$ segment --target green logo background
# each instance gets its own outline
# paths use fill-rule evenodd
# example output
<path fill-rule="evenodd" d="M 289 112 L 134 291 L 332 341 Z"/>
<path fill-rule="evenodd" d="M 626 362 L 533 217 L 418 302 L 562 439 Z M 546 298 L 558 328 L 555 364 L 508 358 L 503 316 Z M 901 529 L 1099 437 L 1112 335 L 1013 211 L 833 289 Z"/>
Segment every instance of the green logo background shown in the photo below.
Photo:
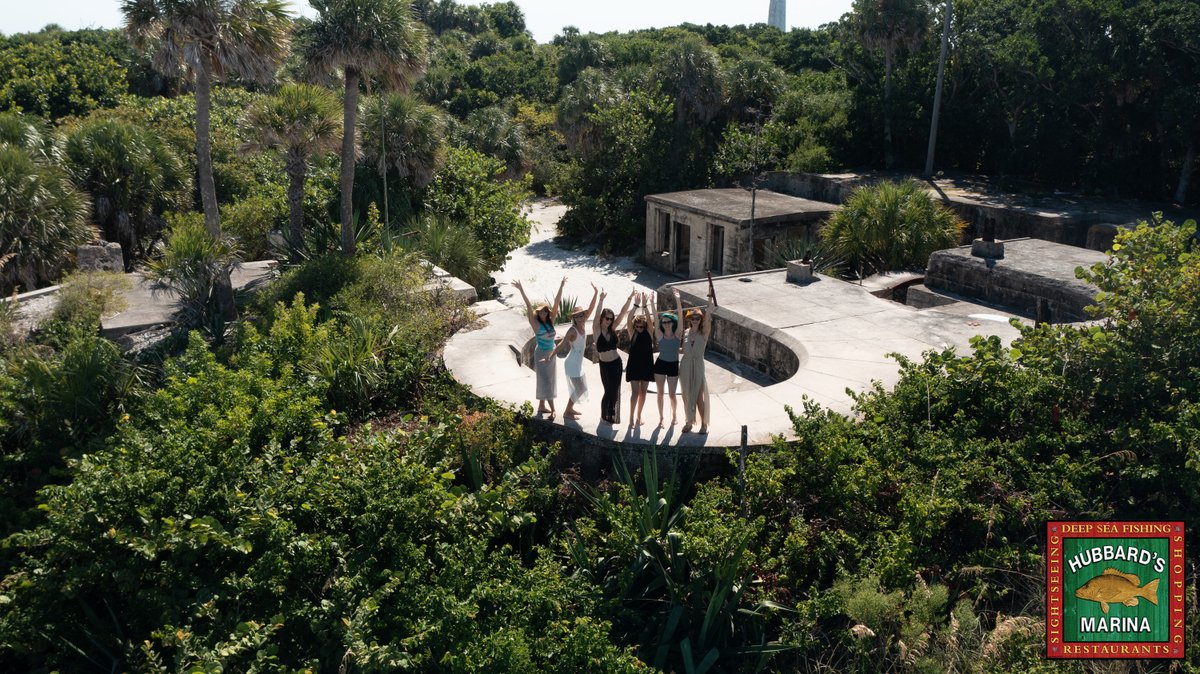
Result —
<path fill-rule="evenodd" d="M 1065 642 L 1165 642 L 1169 640 L 1169 588 L 1167 576 L 1169 541 L 1166 537 L 1153 538 L 1064 538 L 1063 543 L 1063 580 L 1064 628 L 1063 637 Z M 1109 568 L 1137 576 L 1140 580 L 1139 588 L 1158 577 L 1157 606 L 1140 596 L 1138 606 L 1128 606 L 1118 603 L 1109 604 L 1109 614 L 1104 613 L 1099 602 L 1077 598 L 1074 591 Z M 1133 547 L 1151 552 L 1151 562 L 1146 565 L 1125 560 L 1100 560 L 1081 567 L 1076 572 L 1071 570 L 1070 561 L 1090 549 L 1105 546 Z M 1094 617 L 1099 619 L 1136 617 L 1140 625 L 1142 616 L 1149 620 L 1150 632 L 1080 632 L 1081 617 Z M 1165 560 L 1162 573 L 1155 572 L 1154 565 L 1157 558 Z"/>

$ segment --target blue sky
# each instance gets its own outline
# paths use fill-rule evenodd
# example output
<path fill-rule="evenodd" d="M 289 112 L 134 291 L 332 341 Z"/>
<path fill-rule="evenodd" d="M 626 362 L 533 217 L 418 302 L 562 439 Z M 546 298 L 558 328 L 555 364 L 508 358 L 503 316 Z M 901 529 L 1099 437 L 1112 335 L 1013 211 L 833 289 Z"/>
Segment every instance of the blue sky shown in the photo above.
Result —
<path fill-rule="evenodd" d="M 770 0 L 515 0 L 525 13 L 527 25 L 539 42 L 547 42 L 565 26 L 574 25 L 584 32 L 628 31 L 632 29 L 671 26 L 686 22 L 701 24 L 707 23 L 733 25 L 765 22 Z M 68 29 L 91 27 L 119 27 L 122 22 L 119 0 L 4 0 L 5 9 L 0 15 L 0 33 L 9 34 L 39 30 L 47 24 L 56 23 Z M 790 0 L 787 4 L 787 24 L 792 27 L 814 27 L 836 20 L 851 8 L 852 0 Z M 313 17 L 314 11 L 304 0 L 292 3 L 297 13 Z M 483 4 L 478 1 L 467 0 L 466 4 Z"/>

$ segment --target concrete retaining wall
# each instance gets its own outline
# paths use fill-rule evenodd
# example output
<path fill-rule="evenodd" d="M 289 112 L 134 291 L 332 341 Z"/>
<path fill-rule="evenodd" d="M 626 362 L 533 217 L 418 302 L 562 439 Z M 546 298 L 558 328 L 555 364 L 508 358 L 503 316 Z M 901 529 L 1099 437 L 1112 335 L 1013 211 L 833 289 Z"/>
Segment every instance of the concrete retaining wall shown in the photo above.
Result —
<path fill-rule="evenodd" d="M 786 380 L 795 375 L 803 365 L 806 354 L 804 347 L 794 339 L 781 331 L 746 317 L 717 308 L 709 308 L 713 327 L 708 349 L 751 367 L 778 382 Z M 672 291 L 674 284 L 667 284 L 657 289 L 659 306 L 673 306 Z M 695 296 L 687 292 L 680 292 L 684 307 L 693 306 L 701 306 L 707 304 L 707 298 Z M 778 269 L 770 273 L 779 273 Z"/>

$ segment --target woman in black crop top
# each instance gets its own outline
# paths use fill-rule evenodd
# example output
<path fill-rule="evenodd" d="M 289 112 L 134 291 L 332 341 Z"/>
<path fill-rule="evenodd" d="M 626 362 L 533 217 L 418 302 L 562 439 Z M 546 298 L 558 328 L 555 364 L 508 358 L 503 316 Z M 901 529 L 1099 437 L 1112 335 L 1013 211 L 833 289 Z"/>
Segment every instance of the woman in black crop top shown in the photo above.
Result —
<path fill-rule="evenodd" d="M 593 331 L 602 384 L 604 393 L 601 402 L 601 418 L 604 423 L 615 424 L 619 422 L 619 399 L 622 362 L 617 350 L 619 338 L 616 332 L 616 325 L 625 318 L 636 291 L 630 294 L 619 315 L 614 316 L 613 311 L 602 306 L 607 293 L 601 292 L 599 299 L 599 311 L 594 322 Z"/>

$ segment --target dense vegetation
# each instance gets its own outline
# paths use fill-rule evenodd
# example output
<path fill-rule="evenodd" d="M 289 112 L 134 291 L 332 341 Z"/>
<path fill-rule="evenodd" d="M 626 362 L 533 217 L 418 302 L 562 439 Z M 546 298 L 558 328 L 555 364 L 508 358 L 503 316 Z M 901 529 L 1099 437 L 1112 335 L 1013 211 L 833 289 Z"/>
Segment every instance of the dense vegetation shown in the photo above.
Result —
<path fill-rule="evenodd" d="M 274 0 L 235 0 L 266 12 L 251 51 L 202 55 L 185 69 L 160 54 L 164 16 L 143 0 L 127 4 L 142 47 L 135 51 L 117 31 L 46 32 L 0 39 L 0 164 L 0 275 L 5 289 L 53 283 L 93 225 L 184 300 L 195 331 L 134 357 L 98 335 L 115 287 L 108 277 L 70 277 L 56 315 L 31 339 L 12 334 L 13 308 L 0 303 L 0 668 L 5 671 L 834 672 L 1091 672 L 1089 665 L 1042 660 L 1042 529 L 1047 518 L 1183 518 L 1200 507 L 1200 259 L 1194 223 L 1151 222 L 1118 237 L 1109 262 L 1079 273 L 1101 289 L 1094 325 L 1025 327 L 1013 346 L 980 338 L 969 354 L 936 351 L 902 363 L 899 384 L 862 393 L 850 418 L 801 400 L 791 412 L 796 436 L 698 484 L 651 457 L 589 483 L 516 411 L 474 398 L 448 379 L 437 358 L 444 341 L 472 320 L 464 306 L 423 291 L 422 256 L 480 284 L 529 233 L 519 208 L 531 189 L 560 195 L 571 208 L 563 230 L 619 248 L 637 240 L 644 193 L 750 179 L 766 168 L 916 167 L 922 162 L 939 27 L 926 2 L 861 2 L 839 23 L 816 30 L 697 26 L 596 36 L 568 29 L 547 46 L 531 41 L 515 3 L 466 6 L 447 0 L 413 1 L 422 25 L 394 14 L 401 33 L 337 42 L 337 19 L 353 18 L 348 0 L 316 2 L 323 20 L 280 26 Z M 1190 1 L 959 0 L 938 166 L 1051 185 L 1186 201 L 1195 149 L 1200 13 Z M 286 257 L 287 270 L 227 324 L 217 288 L 238 257 Z M 955 225 L 927 210 L 905 249 L 851 245 L 835 253 L 850 267 L 905 265 Z M 1188 556 L 1188 654 L 1174 671 L 1198 672 L 1195 551 Z M 870 217 L 913 207 L 901 187 L 861 197 Z M 343 75 L 327 92 L 298 82 L 313 75 L 303 54 L 318 54 Z M 365 91 L 361 116 L 337 116 L 327 94 Z M 347 119 L 363 144 L 338 158 L 335 132 Z M 404 72 L 377 72 L 380 61 L 404 52 Z M 284 82 L 251 82 L 278 64 Z M 200 83 L 211 66 L 225 83 Z"/>

